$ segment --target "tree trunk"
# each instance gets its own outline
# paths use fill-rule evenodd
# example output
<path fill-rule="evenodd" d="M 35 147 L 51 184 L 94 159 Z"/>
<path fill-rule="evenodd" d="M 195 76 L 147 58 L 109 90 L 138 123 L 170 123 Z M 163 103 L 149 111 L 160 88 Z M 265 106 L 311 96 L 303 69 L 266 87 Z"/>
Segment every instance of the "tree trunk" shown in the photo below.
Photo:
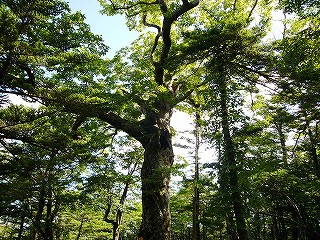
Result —
<path fill-rule="evenodd" d="M 284 212 L 283 207 L 279 206 L 278 205 L 277 213 L 279 217 L 278 224 L 279 222 L 279 236 L 280 234 L 279 239 L 282 240 L 286 240 L 287 238 L 287 232 L 286 225 L 284 219 Z"/>
<path fill-rule="evenodd" d="M 277 218 L 276 216 L 272 216 L 271 234 L 271 240 L 278 240 L 279 231 L 278 228 Z"/>
<path fill-rule="evenodd" d="M 232 138 L 231 138 L 229 122 L 229 116 L 227 102 L 227 88 L 226 83 L 223 76 L 219 81 L 220 101 L 222 124 L 222 129 L 224 144 L 224 161 L 229 173 L 229 181 L 231 192 L 231 201 L 233 205 L 233 208 L 235 216 L 238 236 L 240 240 L 248 240 L 248 234 L 246 229 L 246 225 L 244 216 L 244 212 L 241 200 L 241 196 L 239 187 L 237 165 L 236 161 L 235 156 L 236 155 Z"/>
<path fill-rule="evenodd" d="M 43 238 L 45 238 L 45 234 L 43 230 L 42 232 L 41 225 L 41 221 L 44 209 L 45 203 L 45 195 L 46 181 L 44 181 L 40 189 L 38 204 L 38 207 L 35 218 L 33 222 L 33 229 L 32 240 L 38 240 L 39 238 L 39 234 L 41 234 Z"/>
<path fill-rule="evenodd" d="M 171 134 L 169 128 L 171 114 L 162 114 L 166 117 L 159 118 L 155 121 L 147 121 L 145 129 L 148 129 L 148 134 L 143 144 L 145 150 L 144 155 L 144 160 L 141 171 L 142 189 L 142 204 L 143 208 L 141 232 L 139 238 L 145 240 L 171 240 L 170 231 L 171 217 L 169 204 L 170 198 L 169 188 L 170 174 L 170 169 L 173 162 L 173 152 Z"/>
<path fill-rule="evenodd" d="M 292 224 L 292 240 L 298 240 L 299 238 L 299 225 L 297 224 L 299 221 L 299 217 L 297 215 L 296 209 L 292 208 L 292 213 L 291 211 L 293 223 Z"/>
<path fill-rule="evenodd" d="M 49 178 L 48 185 L 49 183 L 48 192 L 48 197 L 46 206 L 47 212 L 46 211 L 45 229 L 45 236 L 46 236 L 45 240 L 53 240 L 53 218 L 54 220 L 53 211 L 53 193 L 51 176 L 49 176 Z M 51 174 L 50 172 L 49 174 Z"/>
<path fill-rule="evenodd" d="M 237 234 L 235 228 L 235 224 L 233 218 L 233 213 L 234 212 L 226 210 L 228 211 L 226 215 L 226 228 L 228 236 L 228 239 L 231 240 L 237 240 Z"/>
<path fill-rule="evenodd" d="M 24 230 L 24 226 L 26 215 L 25 205 L 23 202 L 22 207 L 22 212 L 19 228 L 17 240 L 18 238 L 18 240 L 22 239 L 23 232 Z"/>
<path fill-rule="evenodd" d="M 196 114 L 196 122 L 195 135 L 196 139 L 195 148 L 195 166 L 194 187 L 193 208 L 193 230 L 192 239 L 195 240 L 200 240 L 200 234 L 199 213 L 199 190 L 198 186 L 199 182 L 199 157 L 200 137 L 200 126 L 199 122 L 200 120 L 200 116 L 198 112 Z M 196 111 L 198 111 L 197 108 Z"/>
<path fill-rule="evenodd" d="M 117 211 L 116 219 L 113 225 L 113 240 L 119 240 L 120 236 L 120 232 L 119 228 L 121 224 L 123 213 L 122 209 L 121 208 L 124 204 L 126 199 L 130 183 L 130 179 L 128 179 L 125 184 L 125 188 L 124 188 L 119 204 L 120 202 L 120 207 Z M 137 163 L 136 163 L 133 168 L 134 169 L 129 170 L 129 176 L 132 176 L 134 172 L 136 169 Z"/>
<path fill-rule="evenodd" d="M 119 202 L 120 206 L 117 210 L 116 218 L 115 220 L 109 219 L 109 214 L 111 210 L 112 204 L 111 197 L 109 198 L 108 207 L 105 212 L 104 218 L 104 222 L 105 221 L 112 224 L 113 226 L 113 240 L 119 240 L 120 238 L 120 230 L 119 228 L 121 224 L 123 213 L 122 208 L 125 202 L 130 184 L 130 177 L 132 177 L 138 165 L 138 162 L 136 162 L 132 168 L 128 170 L 128 178 L 125 183 L 125 187 L 124 188 Z"/>
<path fill-rule="evenodd" d="M 285 136 L 283 132 L 283 126 L 281 122 L 277 122 L 276 124 L 275 122 L 275 125 L 279 135 L 280 145 L 281 143 L 282 159 L 283 163 L 286 168 L 288 164 L 287 155 L 286 141 Z"/>
<path fill-rule="evenodd" d="M 313 164 L 317 178 L 320 179 L 320 166 L 318 158 L 317 151 L 316 147 L 317 145 L 312 132 L 310 128 L 308 131 L 308 133 L 310 140 L 311 148 L 310 153 L 311 151 L 311 157 L 313 161 Z"/>
<path fill-rule="evenodd" d="M 83 223 L 85 220 L 83 217 L 80 222 L 80 225 L 78 229 L 78 233 L 76 239 L 77 240 L 79 240 L 81 236 L 82 231 Z"/>

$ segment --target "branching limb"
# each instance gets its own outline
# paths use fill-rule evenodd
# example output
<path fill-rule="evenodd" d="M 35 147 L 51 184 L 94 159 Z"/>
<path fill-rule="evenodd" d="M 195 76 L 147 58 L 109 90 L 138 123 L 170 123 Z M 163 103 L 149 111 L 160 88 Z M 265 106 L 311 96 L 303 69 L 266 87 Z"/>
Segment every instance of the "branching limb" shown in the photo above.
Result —
<path fill-rule="evenodd" d="M 204 81 L 201 83 L 197 85 L 193 88 L 188 91 L 183 95 L 181 97 L 177 98 L 176 103 L 177 105 L 180 101 L 181 102 L 185 100 L 190 97 L 190 96 L 194 91 L 196 89 L 200 87 L 205 85 L 210 82 L 211 79 L 206 79 L 208 80 Z"/>
<path fill-rule="evenodd" d="M 176 99 L 175 101 L 175 105 L 187 99 L 194 91 L 196 89 L 207 84 L 210 80 L 208 78 L 207 80 L 202 82 L 198 84 L 194 87 L 192 88 L 184 94 Z M 183 80 L 185 81 L 183 82 L 188 82 L 188 79 L 192 76 L 196 75 L 196 74 L 201 67 L 204 60 L 202 60 L 199 64 L 196 70 L 191 74 Z M 182 82 L 175 84 L 177 85 L 172 84 L 172 90 L 176 91 L 177 92 L 179 90 L 179 86 L 184 83 Z"/>
<path fill-rule="evenodd" d="M 123 89 L 121 89 L 122 92 L 127 95 L 130 96 L 134 103 L 137 103 L 140 107 L 143 113 L 149 112 L 147 113 L 149 113 L 153 112 L 149 106 L 148 105 L 147 101 L 146 101 L 139 96 L 135 94 L 129 92 Z"/>
<path fill-rule="evenodd" d="M 11 63 L 12 57 L 9 55 L 6 59 L 5 61 L 1 61 L 3 62 L 2 64 L 2 68 L 0 70 L 0 82 L 3 82 L 4 80 L 4 78 L 9 68 Z"/>
<path fill-rule="evenodd" d="M 176 9 L 168 16 L 167 17 L 164 13 L 164 17 L 162 27 L 162 33 L 163 45 L 161 54 L 159 62 L 155 66 L 155 80 L 159 85 L 163 85 L 164 79 L 163 81 L 164 73 L 164 65 L 169 54 L 171 47 L 172 42 L 171 41 L 171 29 L 173 22 L 174 22 L 182 15 L 198 5 L 199 4 L 199 0 L 195 0 L 192 2 L 190 2 L 186 0 L 182 0 L 182 5 L 180 6 Z"/>
<path fill-rule="evenodd" d="M 154 66 L 156 64 L 154 60 L 153 55 L 158 45 L 159 39 L 160 38 L 162 33 L 161 31 L 161 27 L 157 25 L 148 23 L 146 20 L 146 15 L 147 14 L 143 15 L 143 24 L 146 26 L 151 27 L 157 29 L 157 34 L 155 38 L 153 46 L 150 54 L 150 58 Z"/>
<path fill-rule="evenodd" d="M 254 4 L 247 18 L 247 22 L 249 22 L 254 10 L 255 10 L 256 6 L 257 6 L 258 0 L 256 0 L 254 3 Z"/>
<path fill-rule="evenodd" d="M 144 138 L 144 131 L 139 122 L 130 121 L 121 117 L 113 112 L 110 108 L 106 106 L 108 103 L 87 103 L 75 101 L 67 101 L 64 96 L 61 96 L 60 93 L 51 92 L 46 96 L 35 95 L 29 94 L 22 92 L 0 91 L 6 93 L 11 93 L 36 99 L 40 99 L 44 101 L 42 104 L 44 105 L 48 105 L 52 104 L 61 106 L 63 107 L 62 111 L 76 114 L 81 115 L 88 118 L 94 118 L 96 117 L 105 122 L 111 125 L 115 128 L 123 131 L 142 143 Z"/>
<path fill-rule="evenodd" d="M 74 140 L 78 140 L 81 139 L 81 135 L 79 135 L 77 130 L 86 119 L 86 117 L 85 116 L 81 114 L 82 115 L 77 116 L 77 117 L 73 125 L 72 126 L 72 131 L 74 132 L 73 134 L 73 138 Z"/>
<path fill-rule="evenodd" d="M 140 125 L 137 123 L 133 123 L 130 121 L 122 118 L 116 114 L 112 112 L 101 112 L 97 114 L 99 119 L 108 123 L 118 129 L 122 130 L 142 143 L 144 142 L 144 132 Z"/>
<path fill-rule="evenodd" d="M 111 196 L 109 196 L 108 199 L 108 205 L 106 210 L 105 208 L 105 212 L 103 220 L 108 223 L 114 224 L 117 222 L 113 221 L 115 220 L 109 219 L 109 215 L 111 210 L 112 204 Z"/>
<path fill-rule="evenodd" d="M 5 130 L 1 130 L 0 135 L 0 139 L 2 142 L 2 139 L 6 139 L 22 141 L 22 142 L 27 143 L 33 146 L 41 148 L 48 150 L 51 150 L 50 146 L 45 145 L 37 141 L 31 137 L 29 136 L 22 136 L 24 135 L 20 132 L 17 132 Z M 4 143 L 4 140 L 3 141 L 2 143 Z"/>
<path fill-rule="evenodd" d="M 72 127 L 73 132 L 74 131 L 78 131 L 77 130 L 84 121 L 85 121 L 86 117 L 83 115 L 79 115 L 76 119 Z"/>
<path fill-rule="evenodd" d="M 34 122 L 36 120 L 38 120 L 46 116 L 54 115 L 52 114 L 41 114 L 36 116 L 35 117 L 35 118 L 30 119 L 23 121 L 10 124 L 6 125 L 0 126 L 0 132 L 3 129 L 13 127 L 20 125 L 21 125 Z"/>
<path fill-rule="evenodd" d="M 165 14 L 168 10 L 167 4 L 165 0 L 158 0 L 158 3 L 163 14 Z"/>

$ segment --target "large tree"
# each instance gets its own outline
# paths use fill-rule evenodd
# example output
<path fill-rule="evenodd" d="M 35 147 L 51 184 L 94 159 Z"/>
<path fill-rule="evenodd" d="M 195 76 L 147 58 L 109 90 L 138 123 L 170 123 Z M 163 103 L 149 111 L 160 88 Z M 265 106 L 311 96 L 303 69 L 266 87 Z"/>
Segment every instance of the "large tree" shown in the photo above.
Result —
<path fill-rule="evenodd" d="M 9 34 L 4 36 L 2 48 L 4 52 L 1 61 L 1 81 L 3 85 L 4 92 L 13 92 L 23 95 L 28 95 L 40 100 L 42 104 L 58 106 L 63 111 L 72 112 L 79 115 L 74 124 L 75 131 L 86 118 L 97 118 L 125 132 L 140 142 L 145 149 L 144 160 L 141 172 L 142 186 L 143 220 L 140 236 L 146 239 L 170 239 L 170 225 L 171 221 L 169 205 L 169 192 L 170 168 L 173 162 L 173 152 L 171 140 L 170 120 L 174 105 L 181 101 L 177 97 L 173 79 L 165 70 L 172 43 L 172 32 L 173 24 L 183 15 L 198 5 L 198 1 L 190 2 L 186 1 L 168 5 L 165 1 L 153 2 L 113 2 L 109 6 L 113 12 L 129 11 L 131 15 L 140 16 L 144 25 L 154 27 L 159 32 L 153 37 L 149 37 L 151 49 L 150 54 L 149 69 L 141 75 L 131 66 L 131 72 L 126 71 L 126 76 L 109 74 L 106 80 L 97 79 L 98 71 L 101 64 L 96 55 L 103 54 L 105 49 L 99 38 L 89 33 L 87 25 L 83 24 L 83 17 L 78 13 L 73 15 L 69 14 L 66 4 L 61 1 L 35 1 L 5 1 L 1 6 L 2 14 L 3 30 Z M 108 66 L 113 71 L 124 71 L 126 66 L 117 59 Z M 152 15 L 154 23 L 147 22 Z M 140 85 L 144 81 L 144 87 Z M 124 84 L 128 85 L 120 88 Z"/>

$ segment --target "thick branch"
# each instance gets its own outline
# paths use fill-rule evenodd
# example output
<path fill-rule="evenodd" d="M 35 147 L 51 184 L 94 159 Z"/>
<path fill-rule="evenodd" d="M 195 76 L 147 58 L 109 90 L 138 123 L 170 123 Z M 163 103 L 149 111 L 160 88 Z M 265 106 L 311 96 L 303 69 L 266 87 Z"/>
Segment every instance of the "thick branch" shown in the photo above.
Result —
<path fill-rule="evenodd" d="M 129 135 L 134 138 L 140 142 L 144 142 L 144 134 L 143 130 L 138 123 L 134 123 L 125 119 L 124 119 L 117 115 L 112 112 L 100 112 L 102 113 L 98 113 L 98 118 L 108 123 L 116 128 L 121 130 L 125 132 Z"/>
<path fill-rule="evenodd" d="M 256 0 L 254 3 L 254 4 L 247 18 L 247 22 L 249 22 L 255 8 L 256 8 L 258 1 L 259 0 Z"/>
<path fill-rule="evenodd" d="M 12 57 L 10 56 L 8 56 L 4 62 L 3 60 L 3 64 L 1 69 L 0 70 L 0 82 L 3 82 L 4 78 L 4 77 L 6 74 L 10 66 Z"/>
<path fill-rule="evenodd" d="M 111 197 L 109 197 L 108 202 L 108 206 L 106 210 L 105 209 L 104 219 L 103 219 L 105 222 L 113 224 L 113 225 L 117 223 L 113 220 L 111 219 L 109 219 L 109 215 L 111 210 L 112 204 Z"/>
<path fill-rule="evenodd" d="M 184 3 L 180 6 L 168 16 L 164 15 L 162 30 L 162 34 L 163 44 L 160 60 L 155 66 L 155 81 L 160 85 L 164 84 L 163 83 L 164 71 L 164 65 L 169 54 L 169 52 L 171 48 L 171 29 L 173 22 L 177 20 L 182 15 L 198 5 L 200 0 L 196 0 L 192 2 L 188 2 L 187 0 L 183 0 L 182 3 Z"/>
<path fill-rule="evenodd" d="M 144 15 L 143 18 L 143 24 L 146 26 L 156 28 L 158 33 L 157 34 L 155 38 L 153 46 L 150 54 L 150 58 L 154 66 L 156 64 L 154 60 L 153 55 L 158 45 L 159 39 L 162 34 L 161 29 L 161 27 L 157 25 L 148 23 L 146 20 L 146 15 Z"/>
<path fill-rule="evenodd" d="M 120 90 L 125 94 L 127 94 L 131 98 L 133 102 L 138 104 L 142 112 L 145 114 L 147 113 L 153 115 L 154 113 L 154 111 L 148 106 L 148 102 L 140 97 L 140 96 L 129 92 L 123 89 Z"/>
<path fill-rule="evenodd" d="M 233 7 L 233 11 L 235 11 L 236 10 L 237 0 L 234 0 Z"/>
<path fill-rule="evenodd" d="M 210 82 L 211 79 L 208 78 L 207 80 L 202 82 L 203 83 L 198 84 L 194 87 L 188 91 L 183 95 L 176 99 L 175 104 L 177 104 L 187 99 L 194 91 L 194 90 L 199 88 L 200 87 L 205 85 Z"/>
<path fill-rule="evenodd" d="M 62 96 L 59 96 L 59 93 L 50 92 L 50 97 L 46 96 L 38 96 L 40 95 L 35 96 L 30 94 L 13 92 L 16 94 L 23 96 L 27 96 L 33 98 L 40 99 L 44 101 L 43 105 L 50 104 L 58 104 L 63 107 L 63 111 L 76 114 L 81 115 L 81 118 L 90 117 L 96 117 L 105 122 L 111 125 L 115 128 L 123 131 L 140 142 L 142 143 L 144 138 L 144 133 L 142 128 L 139 123 L 140 122 L 135 122 L 127 120 L 123 118 L 112 112 L 110 108 L 106 107 L 107 103 L 100 103 L 96 104 L 92 103 L 74 102 L 68 101 Z M 76 129 L 76 128 L 79 123 L 75 123 L 76 125 L 72 127 Z"/>
<path fill-rule="evenodd" d="M 190 2 L 186 0 L 182 0 L 183 4 L 173 12 L 169 18 L 171 19 L 172 23 L 178 19 L 181 16 L 185 13 L 187 12 L 198 5 L 200 1 L 199 0 L 195 0 L 192 2 Z"/>
<path fill-rule="evenodd" d="M 1 132 L 3 128 L 4 129 L 17 126 L 19 125 L 28 124 L 26 123 L 31 123 L 44 117 L 54 115 L 52 114 L 40 114 L 36 116 L 33 117 L 35 118 L 28 119 L 23 121 L 10 124 L 6 125 L 0 125 L 0 130 Z"/>
<path fill-rule="evenodd" d="M 165 0 L 158 0 L 158 3 L 163 14 L 167 12 L 168 10 L 168 8 Z"/>

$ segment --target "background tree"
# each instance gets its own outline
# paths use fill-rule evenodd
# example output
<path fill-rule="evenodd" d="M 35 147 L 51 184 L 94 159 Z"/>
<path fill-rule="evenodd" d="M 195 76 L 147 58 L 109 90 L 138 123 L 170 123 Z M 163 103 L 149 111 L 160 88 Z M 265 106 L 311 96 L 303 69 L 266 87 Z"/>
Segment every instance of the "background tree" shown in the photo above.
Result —
<path fill-rule="evenodd" d="M 18 228 L 17 238 L 20 239 L 24 236 L 28 236 L 33 239 L 54 239 L 60 226 L 57 218 L 63 205 L 68 204 L 75 200 L 67 197 L 66 194 L 71 192 L 67 189 L 75 188 L 81 181 L 81 175 L 86 167 L 87 163 L 95 161 L 100 157 L 92 152 L 104 146 L 96 143 L 100 135 L 96 135 L 95 141 L 88 136 L 83 135 L 83 140 L 75 139 L 74 141 L 71 126 L 74 118 L 69 114 L 64 114 L 60 113 L 57 117 L 53 117 L 57 112 L 41 108 L 37 110 L 12 105 L 1 110 L 1 133 L 3 134 L 1 140 L 1 145 L 3 149 L 1 165 L 2 187 L 6 192 L 1 199 L 3 206 L 1 213 L 2 219 L 12 223 L 13 229 Z M 17 236 L 12 231 L 13 236 Z"/>

